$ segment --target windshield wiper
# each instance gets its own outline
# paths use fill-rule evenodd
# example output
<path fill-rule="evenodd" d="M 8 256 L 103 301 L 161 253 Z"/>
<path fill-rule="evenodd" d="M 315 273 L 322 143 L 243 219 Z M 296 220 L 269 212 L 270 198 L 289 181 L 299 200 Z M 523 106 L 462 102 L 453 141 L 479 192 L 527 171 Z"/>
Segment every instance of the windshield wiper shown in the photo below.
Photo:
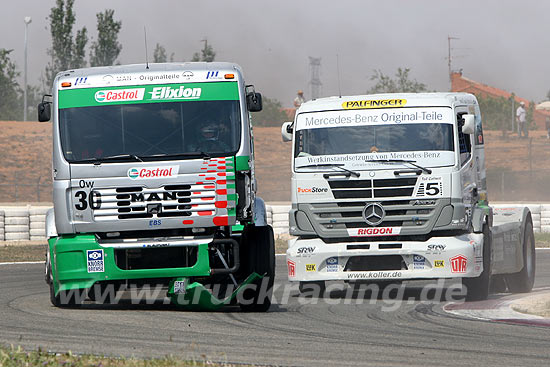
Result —
<path fill-rule="evenodd" d="M 147 156 L 144 158 L 160 158 L 158 157 L 167 158 L 174 158 L 183 157 L 187 158 L 189 157 L 194 158 L 196 157 L 210 159 L 211 157 L 209 154 L 203 151 L 199 151 L 201 152 L 190 152 L 171 154 L 159 154 Z"/>
<path fill-rule="evenodd" d="M 326 163 L 324 164 L 312 164 L 301 166 L 295 167 L 298 168 L 310 168 L 323 167 L 327 167 L 338 168 L 356 177 L 360 177 L 360 175 L 358 172 L 354 171 L 344 168 L 344 164 L 336 164 Z"/>
<path fill-rule="evenodd" d="M 370 159 L 365 161 L 367 162 L 382 163 L 406 163 L 410 164 L 415 167 L 420 169 L 426 173 L 431 175 L 432 171 L 430 168 L 423 167 L 415 163 L 416 161 L 411 160 L 391 159 Z"/>
<path fill-rule="evenodd" d="M 128 158 L 132 159 L 136 161 L 143 162 L 142 158 L 136 155 L 132 154 L 121 154 L 119 155 L 115 155 L 96 158 L 97 157 L 83 159 L 76 161 L 76 163 L 91 162 L 95 164 L 101 164 L 101 163 L 106 161 L 115 160 L 128 159 Z"/>

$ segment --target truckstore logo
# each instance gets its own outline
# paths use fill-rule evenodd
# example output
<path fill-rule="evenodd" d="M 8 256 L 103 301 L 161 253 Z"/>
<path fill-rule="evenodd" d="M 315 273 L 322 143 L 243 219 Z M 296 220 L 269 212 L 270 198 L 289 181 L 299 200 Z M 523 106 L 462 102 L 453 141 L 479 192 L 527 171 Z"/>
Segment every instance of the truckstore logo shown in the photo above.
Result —
<path fill-rule="evenodd" d="M 133 89 L 129 89 L 109 90 L 100 90 L 95 93 L 95 100 L 100 103 L 111 102 L 134 101 L 139 101 L 144 99 L 145 88 L 137 88 Z"/>
<path fill-rule="evenodd" d="M 376 203 L 370 203 L 372 204 L 367 204 L 363 210 L 363 217 L 366 223 L 372 226 L 376 226 L 382 222 L 385 216 L 385 210 L 380 204 Z"/>
<path fill-rule="evenodd" d="M 176 177 L 179 171 L 179 166 L 164 166 L 160 167 L 154 167 L 132 168 L 128 169 L 128 177 L 131 179 L 150 179 L 172 177 Z"/>
<path fill-rule="evenodd" d="M 451 267 L 451 272 L 454 273 L 466 273 L 467 265 L 467 258 L 463 255 L 458 255 L 451 258 L 450 257 Z"/>

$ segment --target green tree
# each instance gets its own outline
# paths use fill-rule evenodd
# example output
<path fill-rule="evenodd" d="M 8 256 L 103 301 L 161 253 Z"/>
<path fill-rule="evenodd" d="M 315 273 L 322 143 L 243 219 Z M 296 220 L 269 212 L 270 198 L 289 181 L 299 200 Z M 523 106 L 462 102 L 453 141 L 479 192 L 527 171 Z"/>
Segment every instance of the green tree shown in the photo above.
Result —
<path fill-rule="evenodd" d="M 423 92 L 427 91 L 426 85 L 415 80 L 411 80 L 409 76 L 410 70 L 409 68 L 398 68 L 393 80 L 390 76 L 385 75 L 379 70 L 374 70 L 374 75 L 371 76 L 370 80 L 375 81 L 375 85 L 366 92 L 370 94 L 379 93 L 408 93 Z"/>
<path fill-rule="evenodd" d="M 85 27 L 78 31 L 73 41 L 73 28 L 75 21 L 75 15 L 73 11 L 74 0 L 60 0 L 56 0 L 56 6 L 52 8 L 48 18 L 50 22 L 50 31 L 52 38 L 52 45 L 47 52 L 50 57 L 50 61 L 46 66 L 43 78 L 45 89 L 49 90 L 57 73 L 61 71 L 79 67 L 83 67 L 86 63 L 84 59 L 85 52 L 84 50 L 87 43 L 87 31 Z"/>
<path fill-rule="evenodd" d="M 97 40 L 91 45 L 90 60 L 90 66 L 109 66 L 114 64 L 122 49 L 122 45 L 118 41 L 118 35 L 122 25 L 122 21 L 115 21 L 113 17 L 114 13 L 114 9 L 108 9 L 101 13 L 102 12 L 96 14 L 98 35 Z"/>
<path fill-rule="evenodd" d="M 281 102 L 275 99 L 271 99 L 264 96 L 262 96 L 262 102 L 263 106 L 262 111 L 252 113 L 252 120 L 254 126 L 280 126 L 284 122 L 290 120 L 286 113 L 282 109 Z"/>
<path fill-rule="evenodd" d="M 21 89 L 16 79 L 20 74 L 17 70 L 15 63 L 10 58 L 10 54 L 13 50 L 1 49 L 0 50 L 0 120 L 15 120 L 21 118 L 20 97 L 21 93 Z"/>
<path fill-rule="evenodd" d="M 504 137 L 505 136 L 511 123 L 511 119 L 514 118 L 513 103 L 514 95 L 507 99 L 503 97 L 495 97 L 480 95 L 476 95 L 479 105 L 483 121 L 483 128 L 489 130 L 501 130 Z"/>
<path fill-rule="evenodd" d="M 167 56 L 166 51 L 164 47 L 158 43 L 157 43 L 155 48 L 153 58 L 155 63 L 163 63 L 167 62 Z"/>
<path fill-rule="evenodd" d="M 199 52 L 194 53 L 193 57 L 192 57 L 191 61 L 195 62 L 199 61 L 208 62 L 213 62 L 215 59 L 216 53 L 212 47 L 212 46 L 208 45 L 208 44 L 207 39 L 203 40 L 204 44 L 204 48 Z"/>
<path fill-rule="evenodd" d="M 529 103 L 529 107 L 527 108 L 526 115 L 526 126 L 527 130 L 531 130 L 534 128 L 536 128 L 534 124 L 534 119 L 535 103 L 534 101 L 530 101 Z"/>

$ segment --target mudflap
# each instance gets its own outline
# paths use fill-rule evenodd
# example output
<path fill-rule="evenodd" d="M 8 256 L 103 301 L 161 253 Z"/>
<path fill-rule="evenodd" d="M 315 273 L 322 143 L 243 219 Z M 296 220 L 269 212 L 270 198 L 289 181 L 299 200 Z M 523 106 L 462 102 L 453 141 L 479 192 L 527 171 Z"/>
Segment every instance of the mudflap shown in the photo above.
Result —
<path fill-rule="evenodd" d="M 231 295 L 221 300 L 216 297 L 205 287 L 200 283 L 194 282 L 189 285 L 188 278 L 176 278 L 171 281 L 169 287 L 168 296 L 173 304 L 186 310 L 201 311 L 216 311 L 229 304 L 250 284 L 265 277 L 257 273 L 253 272 L 233 291 Z"/>

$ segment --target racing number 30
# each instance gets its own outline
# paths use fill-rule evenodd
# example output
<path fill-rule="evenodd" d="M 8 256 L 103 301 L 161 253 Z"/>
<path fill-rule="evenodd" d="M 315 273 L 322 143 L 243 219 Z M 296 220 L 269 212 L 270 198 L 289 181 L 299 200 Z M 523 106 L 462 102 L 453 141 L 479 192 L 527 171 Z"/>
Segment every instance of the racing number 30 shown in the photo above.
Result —
<path fill-rule="evenodd" d="M 99 209 L 101 206 L 101 193 L 92 191 L 89 195 L 89 197 L 85 191 L 78 191 L 74 194 L 76 199 L 77 197 L 78 201 L 75 205 L 76 210 L 86 210 L 88 207 L 88 204 L 91 209 Z"/>

